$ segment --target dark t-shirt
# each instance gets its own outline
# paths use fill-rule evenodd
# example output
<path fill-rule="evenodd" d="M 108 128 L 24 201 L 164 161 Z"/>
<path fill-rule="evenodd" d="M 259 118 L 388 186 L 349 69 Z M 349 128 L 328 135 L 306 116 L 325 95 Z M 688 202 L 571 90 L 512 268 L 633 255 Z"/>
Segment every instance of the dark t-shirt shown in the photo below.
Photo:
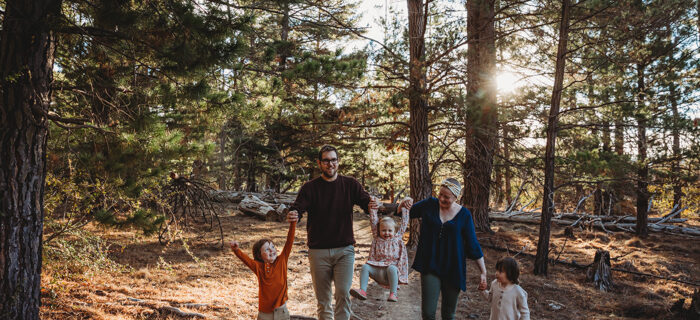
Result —
<path fill-rule="evenodd" d="M 338 175 L 336 180 L 329 182 L 319 177 L 305 183 L 301 188 L 295 201 L 291 206 L 290 210 L 298 210 L 300 220 L 304 212 L 308 212 L 308 220 L 307 227 L 308 237 L 307 241 L 310 249 L 322 249 L 343 247 L 348 245 L 355 244 L 352 214 L 354 205 L 358 205 L 367 212 L 370 196 L 355 178 Z"/>

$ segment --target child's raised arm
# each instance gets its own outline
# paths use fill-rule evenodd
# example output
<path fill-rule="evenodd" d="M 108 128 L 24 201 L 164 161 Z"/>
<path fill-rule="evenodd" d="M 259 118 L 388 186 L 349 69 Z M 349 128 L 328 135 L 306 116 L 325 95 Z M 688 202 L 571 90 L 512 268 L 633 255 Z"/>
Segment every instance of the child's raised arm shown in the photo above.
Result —
<path fill-rule="evenodd" d="M 291 221 L 290 224 L 288 233 L 284 248 L 281 254 L 282 255 L 288 258 L 291 252 L 291 249 L 293 245 L 295 232 L 295 228 L 297 223 L 296 221 Z"/>
<path fill-rule="evenodd" d="M 371 231 L 373 238 L 379 237 L 378 236 L 378 228 L 377 224 L 379 219 L 378 218 L 377 211 L 376 207 L 375 209 L 370 208 L 369 210 Z"/>
<path fill-rule="evenodd" d="M 410 221 L 409 218 L 409 211 L 407 208 L 403 207 L 401 209 L 402 213 L 401 218 L 401 224 L 397 232 L 397 236 L 401 238 L 405 232 L 408 227 Z"/>
<path fill-rule="evenodd" d="M 239 245 L 237 241 L 231 241 L 230 244 L 232 250 L 235 255 L 246 265 L 255 273 L 257 273 L 258 266 L 253 259 L 252 259 L 248 256 L 241 250 L 240 251 Z"/>

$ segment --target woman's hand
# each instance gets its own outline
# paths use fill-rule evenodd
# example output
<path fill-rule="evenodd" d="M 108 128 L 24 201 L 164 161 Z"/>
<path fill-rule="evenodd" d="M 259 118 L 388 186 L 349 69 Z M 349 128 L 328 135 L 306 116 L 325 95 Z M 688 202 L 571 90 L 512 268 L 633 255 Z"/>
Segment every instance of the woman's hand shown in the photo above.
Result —
<path fill-rule="evenodd" d="M 407 197 L 403 199 L 400 204 L 397 208 L 397 213 L 401 211 L 400 210 L 404 208 L 408 210 L 410 210 L 410 209 L 413 204 L 413 199 L 409 197 Z"/>
<path fill-rule="evenodd" d="M 487 286 L 487 278 L 486 273 L 481 273 L 480 278 L 480 283 L 478 289 L 479 290 L 481 291 L 486 290 Z"/>

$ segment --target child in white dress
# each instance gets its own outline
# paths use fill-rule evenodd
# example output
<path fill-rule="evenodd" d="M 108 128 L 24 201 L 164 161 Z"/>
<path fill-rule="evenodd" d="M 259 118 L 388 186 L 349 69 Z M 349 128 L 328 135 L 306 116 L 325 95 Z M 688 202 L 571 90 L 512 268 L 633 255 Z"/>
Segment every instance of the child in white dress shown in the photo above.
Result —
<path fill-rule="evenodd" d="M 518 285 L 519 269 L 516 260 L 510 257 L 506 257 L 499 260 L 496 264 L 496 279 L 492 281 L 490 290 L 483 290 L 482 293 L 487 300 L 491 305 L 490 312 L 490 320 L 530 320 L 530 314 L 527 302 L 527 294 L 523 288 Z"/>

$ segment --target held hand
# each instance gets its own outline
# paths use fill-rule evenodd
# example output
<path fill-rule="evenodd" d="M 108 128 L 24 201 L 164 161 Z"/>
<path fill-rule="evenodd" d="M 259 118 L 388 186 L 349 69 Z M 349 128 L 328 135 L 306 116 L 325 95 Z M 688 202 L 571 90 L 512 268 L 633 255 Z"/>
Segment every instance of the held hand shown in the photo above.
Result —
<path fill-rule="evenodd" d="M 293 211 L 289 211 L 287 215 L 287 221 L 290 223 L 294 222 L 298 222 L 299 218 L 298 212 L 295 210 L 291 210 Z"/>
<path fill-rule="evenodd" d="M 413 204 L 413 199 L 409 197 L 405 197 L 401 202 L 398 208 L 397 207 L 397 211 L 401 211 L 400 210 L 405 208 L 405 209 L 409 210 Z"/>
<path fill-rule="evenodd" d="M 486 290 L 487 286 L 487 281 L 486 274 L 482 273 L 480 277 L 480 283 L 478 289 L 479 290 L 481 291 Z"/>
<path fill-rule="evenodd" d="M 239 243 L 236 241 L 232 241 L 229 243 L 232 250 L 232 251 L 235 250 L 239 249 Z"/>
<path fill-rule="evenodd" d="M 368 209 L 371 210 L 378 210 L 379 206 L 379 202 L 377 198 L 375 197 L 370 197 L 371 200 L 370 201 L 368 205 Z"/>

